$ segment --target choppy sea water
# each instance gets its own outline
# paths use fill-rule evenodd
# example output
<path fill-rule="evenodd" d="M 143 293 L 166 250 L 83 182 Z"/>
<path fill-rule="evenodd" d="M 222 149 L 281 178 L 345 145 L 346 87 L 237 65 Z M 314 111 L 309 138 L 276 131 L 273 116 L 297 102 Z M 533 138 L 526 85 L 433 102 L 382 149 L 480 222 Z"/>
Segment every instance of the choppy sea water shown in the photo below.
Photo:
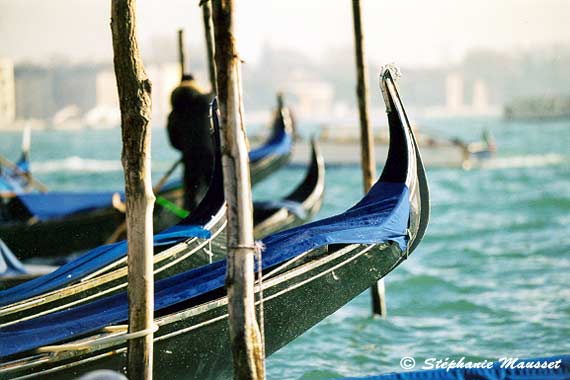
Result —
<path fill-rule="evenodd" d="M 388 316 L 385 320 L 371 317 L 368 291 L 361 295 L 268 359 L 268 379 L 324 379 L 345 376 L 364 376 L 401 370 L 400 358 L 411 355 L 420 364 L 427 358 L 452 359 L 495 360 L 501 357 L 528 357 L 570 353 L 570 217 L 570 121 L 551 123 L 506 123 L 496 120 L 469 120 L 449 119 L 426 123 L 426 132 L 472 140 L 478 139 L 483 128 L 488 128 L 494 134 L 499 150 L 497 157 L 483 167 L 470 170 L 427 168 L 432 197 L 432 218 L 426 237 L 411 257 L 386 278 Z M 116 130 L 32 132 L 32 168 L 36 176 L 54 190 L 120 189 L 122 181 L 120 158 L 120 131 Z M 361 174 L 357 167 L 332 167 L 327 172 L 325 203 L 318 217 L 328 216 L 348 208 L 360 198 Z M 254 189 L 254 199 L 268 199 L 284 195 L 303 176 L 303 168 L 286 168 Z M 157 181 L 177 155 L 167 144 L 164 130 L 158 128 L 153 135 L 153 180 Z M 14 159 L 18 156 L 20 134 L 3 132 L 0 136 L 0 153 Z"/>

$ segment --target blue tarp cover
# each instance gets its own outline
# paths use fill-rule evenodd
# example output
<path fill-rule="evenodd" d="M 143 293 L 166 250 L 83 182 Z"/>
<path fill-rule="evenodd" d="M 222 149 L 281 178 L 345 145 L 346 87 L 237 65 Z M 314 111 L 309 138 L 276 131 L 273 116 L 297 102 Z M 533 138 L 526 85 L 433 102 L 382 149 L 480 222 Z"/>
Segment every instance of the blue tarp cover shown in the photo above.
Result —
<path fill-rule="evenodd" d="M 264 239 L 266 250 L 263 256 L 263 268 L 273 267 L 290 259 L 301 253 L 327 244 L 360 243 L 366 244 L 393 241 L 397 242 L 402 250 L 406 249 L 407 241 L 406 232 L 409 220 L 409 197 L 407 187 L 402 183 L 384 183 L 378 182 L 360 202 L 344 213 L 273 235 Z M 14 354 L 82 335 L 94 332 L 106 326 L 126 321 L 128 316 L 127 293 L 121 293 L 62 311 L 19 323 L 3 328 L 0 333 L 0 357 Z M 160 281 L 155 282 L 155 311 L 223 287 L 226 269 L 226 261 L 222 260 Z"/>
<path fill-rule="evenodd" d="M 30 213 L 42 221 L 60 218 L 77 213 L 112 207 L 112 197 L 115 192 L 88 192 L 84 193 L 74 192 L 51 192 L 47 193 L 34 193 L 22 194 L 18 196 Z M 124 201 L 124 193 L 120 192 L 121 200 Z"/>
<path fill-rule="evenodd" d="M 127 252 L 127 241 L 122 241 L 116 243 L 98 247 L 86 253 L 74 260 L 62 266 L 55 271 L 48 274 L 26 282 L 0 292 L 0 307 L 24 300 L 65 286 L 74 282 L 88 274 L 104 267 L 126 256 Z M 210 237 L 210 231 L 206 230 L 201 226 L 195 226 L 179 224 L 168 229 L 154 236 L 154 246 L 157 247 L 175 244 L 191 237 L 196 237 L 205 239 Z"/>
<path fill-rule="evenodd" d="M 343 380 L 456 380 L 570 380 L 570 356 L 565 355 L 551 357 L 527 359 L 518 359 L 513 362 L 509 361 L 499 360 L 493 362 L 493 367 L 488 369 L 469 368 L 439 369 L 385 374 L 380 376 L 343 378 Z M 558 363 L 560 368 L 517 368 L 522 363 L 526 366 L 547 366 L 552 363 L 551 367 Z M 517 358 L 506 358 L 508 360 Z"/>
<path fill-rule="evenodd" d="M 283 155 L 287 154 L 291 151 L 292 145 L 292 138 L 291 134 L 286 133 L 284 129 L 278 129 L 265 144 L 259 147 L 254 149 L 249 152 L 249 156 L 250 162 L 255 162 L 260 160 L 268 156 L 273 155 Z"/>

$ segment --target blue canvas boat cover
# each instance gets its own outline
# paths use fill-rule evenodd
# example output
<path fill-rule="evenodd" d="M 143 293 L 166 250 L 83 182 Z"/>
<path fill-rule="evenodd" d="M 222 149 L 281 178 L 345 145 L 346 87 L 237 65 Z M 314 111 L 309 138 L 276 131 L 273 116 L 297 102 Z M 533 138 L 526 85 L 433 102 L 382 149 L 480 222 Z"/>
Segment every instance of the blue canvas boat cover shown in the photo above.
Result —
<path fill-rule="evenodd" d="M 74 192 L 50 192 L 48 193 L 32 193 L 22 194 L 18 196 L 29 212 L 40 220 L 44 221 L 61 218 L 73 214 L 112 207 L 112 199 L 114 192 L 88 192 L 84 193 Z M 120 192 L 121 200 L 124 201 L 124 193 Z"/>
<path fill-rule="evenodd" d="M 467 368 L 439 369 L 386 374 L 377 376 L 341 378 L 344 380 L 570 380 L 570 355 L 561 355 L 551 357 L 527 359 L 509 358 L 503 358 L 493 362 L 492 368 Z"/>
<path fill-rule="evenodd" d="M 4 242 L 0 238 L 0 276 L 19 274 L 26 274 L 27 272 L 22 264 L 14 255 Z"/>
<path fill-rule="evenodd" d="M 342 244 L 357 243 L 368 244 L 392 241 L 397 242 L 402 251 L 406 249 L 410 207 L 408 189 L 404 183 L 386 183 L 378 182 L 361 201 L 344 213 L 322 220 L 275 234 L 263 240 L 266 248 L 263 258 L 263 268 L 270 268 L 280 264 L 304 252 L 329 244 Z M 8 326 L 0 330 L 0 358 L 71 338 L 88 334 L 110 325 L 125 322 L 128 318 L 127 294 L 124 292 L 72 308 Z M 155 282 L 155 310 L 159 310 L 223 287 L 225 279 L 226 261 L 222 260 Z"/>
<path fill-rule="evenodd" d="M 292 138 L 291 134 L 287 133 L 284 129 L 281 128 L 276 130 L 269 140 L 261 146 L 250 151 L 249 156 L 250 162 L 255 162 L 272 155 L 285 155 L 291 152 L 292 146 Z"/>
<path fill-rule="evenodd" d="M 88 274 L 105 267 L 127 255 L 127 240 L 115 243 L 98 247 L 86 253 L 74 260 L 62 266 L 53 272 L 18 285 L 0 292 L 0 307 L 24 300 L 65 286 L 73 283 L 82 278 Z M 173 245 L 192 237 L 204 238 L 205 239 L 210 237 L 212 233 L 201 226 L 178 224 L 154 236 L 154 248 L 169 245 Z"/>

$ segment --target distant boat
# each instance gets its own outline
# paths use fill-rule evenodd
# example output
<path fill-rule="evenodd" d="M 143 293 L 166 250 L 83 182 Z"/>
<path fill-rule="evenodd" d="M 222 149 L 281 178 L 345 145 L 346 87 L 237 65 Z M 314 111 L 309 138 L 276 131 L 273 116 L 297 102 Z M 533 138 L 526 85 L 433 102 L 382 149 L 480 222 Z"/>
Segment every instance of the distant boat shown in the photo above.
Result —
<path fill-rule="evenodd" d="M 266 248 L 263 254 L 263 285 L 257 283 L 256 294 L 259 303 L 259 289 L 263 286 L 263 295 L 266 353 L 271 354 L 341 307 L 403 262 L 416 247 L 424 235 L 429 217 L 429 196 L 422 161 L 391 73 L 388 69 L 381 74 L 391 133 L 390 152 L 379 180 L 362 200 L 344 213 L 270 236 L 263 240 Z M 8 326 L 0 326 L 0 376 L 14 379 L 33 378 L 72 379 L 97 367 L 121 371 L 125 365 L 128 304 L 126 292 Z M 231 375 L 231 356 L 228 347 L 227 296 L 224 288 L 226 261 L 222 260 L 155 282 L 154 377 L 173 380 L 193 378 L 216 379 Z"/>
<path fill-rule="evenodd" d="M 86 112 L 83 118 L 83 123 L 87 128 L 96 129 L 108 129 L 120 127 L 121 123 L 121 117 L 119 109 L 117 106 L 99 105 Z"/>
<path fill-rule="evenodd" d="M 469 168 L 477 165 L 483 160 L 490 158 L 494 155 L 495 146 L 490 146 L 483 140 L 472 143 L 468 143 L 458 139 L 436 138 L 429 135 L 418 133 L 417 141 L 422 150 L 422 157 L 427 167 L 462 168 Z M 317 140 L 323 152 L 323 156 L 329 165 L 359 165 L 361 160 L 359 131 L 355 128 L 347 127 L 326 127 L 321 130 Z M 382 163 L 388 155 L 389 137 L 386 132 L 374 131 L 375 151 L 375 162 Z M 293 163 L 302 162 L 302 157 L 306 156 L 305 147 L 301 144 L 295 151 L 292 159 Z"/>
<path fill-rule="evenodd" d="M 265 141 L 259 146 L 251 150 L 249 154 L 251 178 L 252 184 L 260 182 L 279 168 L 287 164 L 291 158 L 294 142 L 293 135 L 295 128 L 294 121 L 288 107 L 284 105 L 282 98 L 278 94 L 277 103 L 278 105 L 274 113 L 271 130 L 271 133 Z M 308 153 L 305 157 L 309 156 Z"/>
<path fill-rule="evenodd" d="M 314 139 L 311 143 L 311 160 L 304 178 L 302 182 L 289 194 L 281 200 L 260 202 L 261 201 L 253 201 L 254 235 L 257 239 L 286 228 L 290 228 L 311 220 L 320 209 L 324 197 L 325 181 L 325 162 L 317 142 Z"/>
<path fill-rule="evenodd" d="M 73 104 L 74 105 L 69 105 L 61 109 L 55 113 L 51 120 L 50 128 L 58 130 L 78 130 L 84 128 L 84 123 L 81 116 L 81 111 L 78 106 Z"/>
<path fill-rule="evenodd" d="M 519 98 L 512 101 L 505 106 L 503 114 L 505 119 L 511 121 L 550 121 L 563 120 L 570 121 L 570 96 L 546 96 L 542 97 L 535 97 Z"/>

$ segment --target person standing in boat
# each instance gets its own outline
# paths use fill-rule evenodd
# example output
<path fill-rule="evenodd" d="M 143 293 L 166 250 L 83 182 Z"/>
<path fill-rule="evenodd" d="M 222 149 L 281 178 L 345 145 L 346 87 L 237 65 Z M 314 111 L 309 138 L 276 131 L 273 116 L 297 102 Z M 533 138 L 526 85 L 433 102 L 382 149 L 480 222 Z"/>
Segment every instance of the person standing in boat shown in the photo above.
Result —
<path fill-rule="evenodd" d="M 189 211 L 193 210 L 204 196 L 208 188 L 213 173 L 214 161 L 214 149 L 209 118 L 209 106 L 212 96 L 201 89 L 191 74 L 183 74 L 181 84 L 171 93 L 171 102 L 172 110 L 168 117 L 167 128 L 169 139 L 172 146 L 181 152 L 184 165 L 184 208 Z"/>

